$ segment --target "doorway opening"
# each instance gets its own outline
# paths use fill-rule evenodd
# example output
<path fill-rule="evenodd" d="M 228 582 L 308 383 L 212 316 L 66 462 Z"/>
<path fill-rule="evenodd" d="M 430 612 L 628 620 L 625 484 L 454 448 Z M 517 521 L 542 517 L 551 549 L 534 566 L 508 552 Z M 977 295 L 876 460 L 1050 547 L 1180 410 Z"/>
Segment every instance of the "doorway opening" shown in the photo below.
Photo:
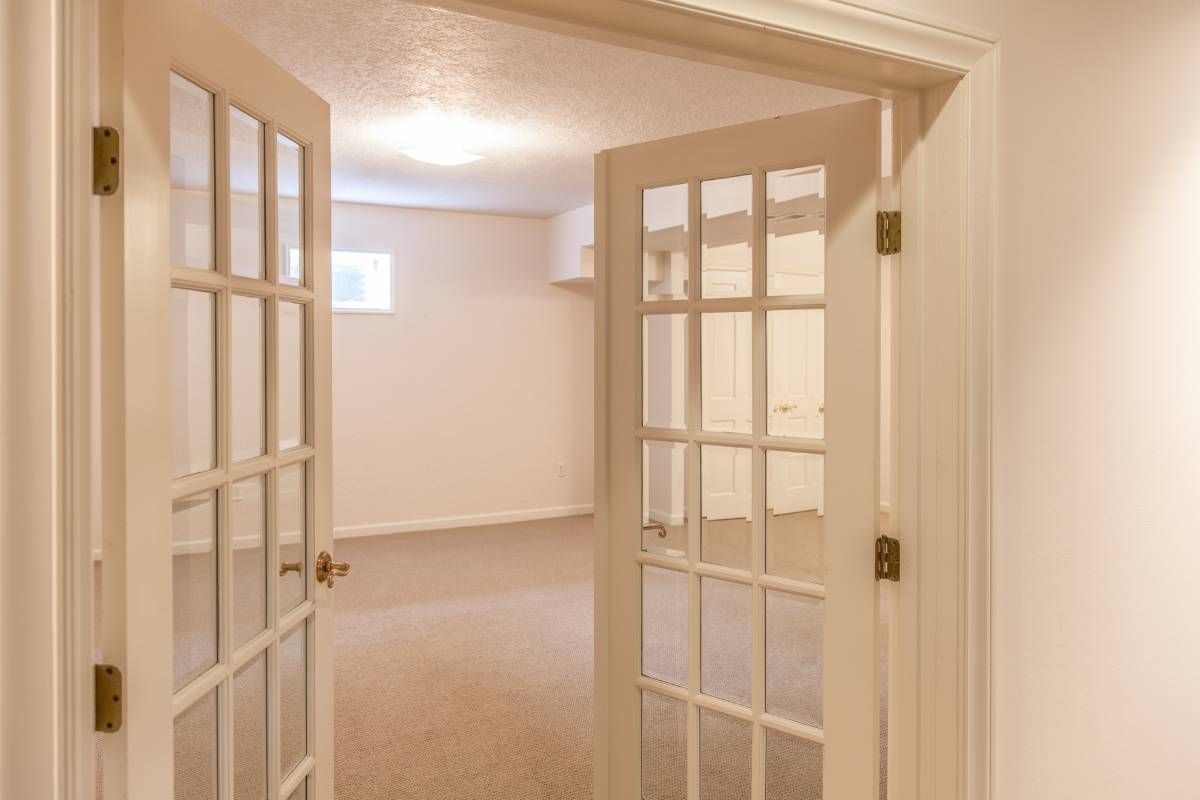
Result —
<path fill-rule="evenodd" d="M 610 148 L 858 101 L 862 95 L 548 33 L 415 4 L 396 3 L 383 18 L 347 11 L 333 27 L 313 2 L 280 19 L 269 1 L 205 0 L 204 6 L 331 102 L 333 128 L 332 236 L 335 556 L 352 565 L 335 594 L 335 760 L 339 800 L 383 798 L 586 798 L 592 787 L 593 542 L 592 505 L 594 258 L 592 154 Z M 782 549 L 766 556 L 801 565 L 822 556 L 803 551 L 822 515 L 819 475 L 799 465 L 769 463 L 769 512 Z M 749 414 L 748 374 L 736 368 L 751 331 L 732 315 L 703 331 L 711 425 L 737 427 Z M 741 553 L 749 534 L 751 466 L 736 453 L 712 451 L 725 464 L 704 474 L 702 524 L 715 549 Z M 643 531 L 650 547 L 676 551 L 688 525 L 680 455 L 670 446 L 646 450 L 642 481 L 647 500 Z M 798 360 L 776 351 L 788 384 L 769 405 L 783 425 L 801 426 L 822 413 L 820 377 L 793 369 Z M 682 325 L 663 316 L 643 331 L 647 379 L 670 382 L 686 356 Z M 742 731 L 719 721 L 702 731 L 713 748 L 710 785 L 731 781 L 713 797 L 740 797 Z M 736 251 L 749 243 L 734 233 L 704 245 L 729 268 L 711 271 L 711 280 L 736 287 L 751 279 Z M 890 476 L 890 368 L 882 372 L 881 527 L 886 531 Z M 791 798 L 820 797 L 820 772 L 798 747 L 783 757 L 794 772 Z M 667 707 L 649 710 L 661 737 L 643 745 L 679 754 L 679 721 Z M 647 227 L 669 292 L 675 222 Z M 881 674 L 881 797 L 886 795 L 886 658 Z M 881 348 L 890 352 L 890 273 L 884 258 Z M 733 185 L 708 218 L 746 216 Z M 890 194 L 890 108 L 884 105 L 884 131 L 882 198 Z M 675 414 L 670 391 L 647 390 L 649 414 Z M 687 797 L 687 788 L 668 780 L 650 787 L 645 797 Z M 816 334 L 791 326 L 777 335 L 821 348 Z M 881 637 L 886 644 L 887 589 L 881 593 Z M 188 798 L 188 775 L 176 775 L 176 797 Z M 232 496 L 231 515 L 256 495 Z M 741 632 L 714 634 L 736 649 Z M 672 644 L 664 639 L 659 658 L 670 661 Z M 233 752 L 235 792 L 240 758 Z"/>

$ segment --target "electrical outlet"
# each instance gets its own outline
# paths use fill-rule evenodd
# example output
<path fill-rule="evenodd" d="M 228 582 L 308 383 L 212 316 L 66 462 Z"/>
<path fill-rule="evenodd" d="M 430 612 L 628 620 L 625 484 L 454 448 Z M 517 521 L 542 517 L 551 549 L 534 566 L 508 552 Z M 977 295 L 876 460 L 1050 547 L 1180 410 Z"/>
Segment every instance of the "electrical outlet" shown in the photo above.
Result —
<path fill-rule="evenodd" d="M 566 476 L 566 467 L 564 462 L 558 462 L 556 471 L 557 477 L 561 478 Z"/>

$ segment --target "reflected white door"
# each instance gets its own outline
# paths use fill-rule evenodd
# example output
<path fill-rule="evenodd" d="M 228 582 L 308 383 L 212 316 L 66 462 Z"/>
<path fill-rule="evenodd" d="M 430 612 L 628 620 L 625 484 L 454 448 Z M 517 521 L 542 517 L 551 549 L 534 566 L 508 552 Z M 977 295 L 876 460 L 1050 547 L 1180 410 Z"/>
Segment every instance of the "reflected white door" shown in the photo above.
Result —
<path fill-rule="evenodd" d="M 597 157 L 597 297 L 604 345 L 600 355 L 605 429 L 597 522 L 598 797 L 691 800 L 814 798 L 873 800 L 878 794 L 877 596 L 873 555 L 878 526 L 879 265 L 873 233 L 879 183 L 880 103 L 864 102 L 606 151 Z M 687 510 L 682 517 L 661 511 L 667 499 Z M 686 331 L 682 344 L 668 334 Z"/>
<path fill-rule="evenodd" d="M 318 553 L 331 549 L 329 354 L 329 112 L 321 99 L 189 0 L 105 0 L 102 17 L 102 122 L 117 129 L 122 139 L 123 181 L 118 193 L 102 200 L 103 293 L 104 543 L 102 634 L 104 657 L 125 672 L 124 728 L 103 740 L 104 796 L 131 800 L 333 798 L 331 590 L 315 581 Z"/>

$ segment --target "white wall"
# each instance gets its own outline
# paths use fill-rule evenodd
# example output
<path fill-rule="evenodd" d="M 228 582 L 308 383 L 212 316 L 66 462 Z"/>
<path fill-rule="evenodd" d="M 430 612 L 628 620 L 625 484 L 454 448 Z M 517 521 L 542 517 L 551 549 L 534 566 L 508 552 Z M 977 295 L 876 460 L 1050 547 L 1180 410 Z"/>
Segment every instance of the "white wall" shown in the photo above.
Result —
<path fill-rule="evenodd" d="M 550 221 L 334 203 L 332 232 L 334 249 L 392 251 L 396 278 L 396 314 L 335 314 L 333 323 L 334 415 L 334 525 L 339 535 L 434 527 L 445 524 L 502 521 L 516 516 L 589 511 L 592 500 L 593 404 L 593 316 L 591 295 L 550 285 L 546 279 Z M 564 464 L 566 477 L 556 477 L 559 462 Z"/>
<path fill-rule="evenodd" d="M 999 34 L 999 262 L 995 278 L 994 451 L 994 797 L 998 800 L 1120 799 L 1193 800 L 1198 796 L 1196 728 L 1200 712 L 1200 628 L 1194 555 L 1200 536 L 1200 313 L 1200 263 L 1194 241 L 1200 213 L 1200 105 L 1195 102 L 1200 63 L 1200 5 L 1193 0 L 889 0 L 887 7 Z M 739 0 L 720 0 L 732 11 L 747 5 Z"/>

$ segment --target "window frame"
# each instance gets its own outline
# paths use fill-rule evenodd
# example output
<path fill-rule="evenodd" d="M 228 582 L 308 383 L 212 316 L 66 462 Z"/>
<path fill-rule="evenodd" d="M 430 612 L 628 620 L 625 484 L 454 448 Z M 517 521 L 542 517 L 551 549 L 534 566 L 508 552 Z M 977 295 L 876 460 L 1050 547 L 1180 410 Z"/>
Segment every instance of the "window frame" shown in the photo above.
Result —
<path fill-rule="evenodd" d="M 396 258 L 394 250 L 389 248 L 369 249 L 345 248 L 331 248 L 330 264 L 331 293 L 330 300 L 333 314 L 355 314 L 378 315 L 395 314 L 397 309 L 396 287 Z M 385 254 L 388 258 L 388 273 L 389 277 L 388 308 L 351 308 L 338 306 L 332 287 L 338 256 L 345 253 L 380 256 Z"/>

